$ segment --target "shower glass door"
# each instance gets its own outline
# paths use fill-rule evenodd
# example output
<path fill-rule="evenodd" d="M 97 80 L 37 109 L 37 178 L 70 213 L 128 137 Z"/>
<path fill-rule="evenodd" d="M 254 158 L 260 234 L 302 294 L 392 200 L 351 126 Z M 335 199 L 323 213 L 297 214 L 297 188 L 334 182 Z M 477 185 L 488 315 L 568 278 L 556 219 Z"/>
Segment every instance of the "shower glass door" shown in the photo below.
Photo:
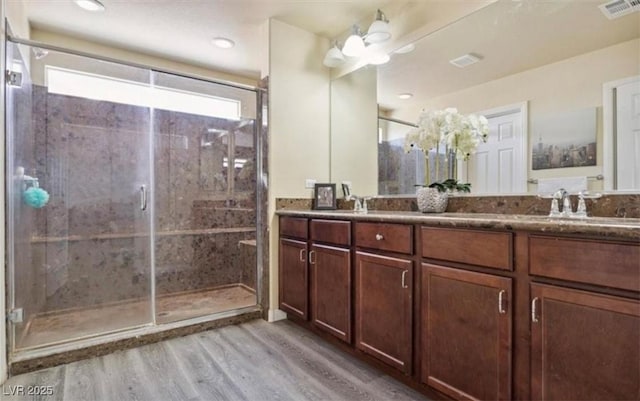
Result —
<path fill-rule="evenodd" d="M 7 83 L 7 172 L 9 277 L 10 283 L 9 306 L 12 310 L 13 321 L 10 327 L 10 340 L 14 351 L 65 342 L 141 326 L 153 323 L 151 223 L 151 138 L 150 71 L 75 55 L 7 42 L 7 64 L 16 79 Z"/>
<path fill-rule="evenodd" d="M 154 163 L 155 201 L 155 261 L 156 317 L 157 323 L 167 323 L 256 306 L 256 177 L 257 138 L 255 125 L 257 100 L 255 91 L 154 71 L 152 78 L 154 90 L 158 93 L 156 107 L 153 114 L 153 125 L 155 149 Z"/>

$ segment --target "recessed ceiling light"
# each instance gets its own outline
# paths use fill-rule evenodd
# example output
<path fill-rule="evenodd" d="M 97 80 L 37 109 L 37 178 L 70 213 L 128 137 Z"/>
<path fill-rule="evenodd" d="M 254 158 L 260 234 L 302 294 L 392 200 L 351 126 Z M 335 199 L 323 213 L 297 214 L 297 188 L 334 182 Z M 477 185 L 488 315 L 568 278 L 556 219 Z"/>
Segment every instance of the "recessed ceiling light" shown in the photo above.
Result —
<path fill-rule="evenodd" d="M 105 7 L 100 1 L 96 0 L 74 0 L 77 5 L 82 8 L 88 11 L 96 12 L 99 11 L 104 11 Z"/>
<path fill-rule="evenodd" d="M 402 94 L 398 94 L 397 97 L 404 100 L 409 99 L 413 97 L 413 94 L 411 93 L 400 93 Z"/>
<path fill-rule="evenodd" d="M 234 47 L 235 46 L 235 42 L 227 38 L 221 37 L 217 37 L 213 39 L 213 41 L 214 45 L 220 48 L 225 49 L 229 49 Z"/>
<path fill-rule="evenodd" d="M 395 53 L 400 54 L 404 54 L 409 53 L 415 50 L 415 45 L 412 43 L 409 44 L 400 48 L 395 51 Z"/>

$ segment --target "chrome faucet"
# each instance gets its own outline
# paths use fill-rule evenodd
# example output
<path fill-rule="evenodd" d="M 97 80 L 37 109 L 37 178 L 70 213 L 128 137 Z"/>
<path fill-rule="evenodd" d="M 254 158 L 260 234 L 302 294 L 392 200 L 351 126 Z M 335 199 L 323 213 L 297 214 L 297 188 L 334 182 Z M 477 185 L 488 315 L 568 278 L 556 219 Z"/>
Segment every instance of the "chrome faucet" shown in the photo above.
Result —
<path fill-rule="evenodd" d="M 371 197 L 359 197 L 355 195 L 350 195 L 348 199 L 346 200 L 354 200 L 354 207 L 353 211 L 357 213 L 361 213 L 365 214 L 368 213 L 368 208 L 367 201 L 371 199 Z"/>
<path fill-rule="evenodd" d="M 585 199 L 597 199 L 603 196 L 599 193 L 592 194 L 585 190 L 579 192 L 578 197 L 579 195 L 579 200 L 577 208 L 575 213 L 573 213 L 572 217 L 577 218 L 586 218 L 588 217 L 587 213 L 587 209 Z"/>
<path fill-rule="evenodd" d="M 570 195 L 566 190 L 562 189 L 562 217 L 571 217 L 573 216 L 573 212 L 571 202 Z"/>
<path fill-rule="evenodd" d="M 550 209 L 549 217 L 587 218 L 587 211 L 585 199 L 596 199 L 602 196 L 600 193 L 590 194 L 589 191 L 584 190 L 579 192 L 578 195 L 579 199 L 576 211 L 573 212 L 569 193 L 563 188 L 561 188 L 552 195 L 551 211 Z M 562 212 L 559 211 L 559 200 L 562 204 Z"/>
<path fill-rule="evenodd" d="M 564 217 L 568 216 L 571 212 L 571 206 L 568 192 L 563 188 L 559 188 L 552 196 L 551 209 L 548 217 Z M 562 203 L 564 211 L 560 212 L 559 207 L 559 199 Z"/>
<path fill-rule="evenodd" d="M 354 207 L 353 211 L 358 213 L 362 211 L 362 204 L 361 199 L 354 195 L 351 195 L 350 198 L 354 200 Z"/>

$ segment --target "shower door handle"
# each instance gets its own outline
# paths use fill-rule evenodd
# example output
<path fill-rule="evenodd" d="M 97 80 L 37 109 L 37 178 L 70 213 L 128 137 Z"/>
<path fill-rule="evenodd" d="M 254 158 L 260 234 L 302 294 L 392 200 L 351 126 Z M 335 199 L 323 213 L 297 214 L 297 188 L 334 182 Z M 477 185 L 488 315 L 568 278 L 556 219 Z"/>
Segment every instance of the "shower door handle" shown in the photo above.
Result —
<path fill-rule="evenodd" d="M 141 185 L 140 188 L 140 207 L 142 211 L 145 211 L 147 207 L 147 196 L 146 187 L 145 185 Z"/>

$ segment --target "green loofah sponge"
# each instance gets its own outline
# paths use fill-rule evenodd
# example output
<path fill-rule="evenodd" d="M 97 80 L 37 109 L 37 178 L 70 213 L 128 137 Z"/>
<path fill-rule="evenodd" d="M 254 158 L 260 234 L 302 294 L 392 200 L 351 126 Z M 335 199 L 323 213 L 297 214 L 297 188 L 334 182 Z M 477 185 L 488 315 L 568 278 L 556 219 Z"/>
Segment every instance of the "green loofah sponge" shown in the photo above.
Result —
<path fill-rule="evenodd" d="M 23 195 L 23 199 L 26 204 L 34 208 L 40 208 L 44 207 L 47 203 L 49 199 L 49 194 L 44 190 L 40 188 L 35 187 L 31 187 L 24 191 Z"/>

